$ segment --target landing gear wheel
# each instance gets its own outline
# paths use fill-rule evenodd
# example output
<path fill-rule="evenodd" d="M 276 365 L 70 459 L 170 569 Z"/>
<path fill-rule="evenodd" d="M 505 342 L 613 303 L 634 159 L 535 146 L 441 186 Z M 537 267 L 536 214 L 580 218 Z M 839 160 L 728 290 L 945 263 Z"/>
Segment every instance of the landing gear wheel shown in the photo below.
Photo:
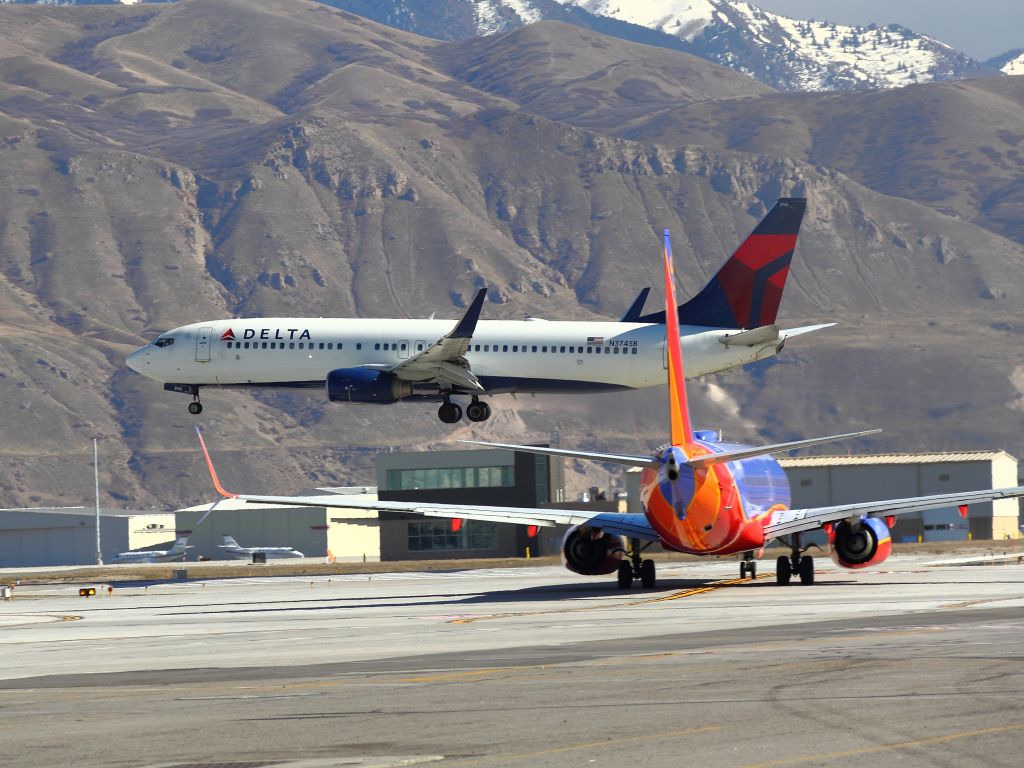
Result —
<path fill-rule="evenodd" d="M 747 561 L 744 560 L 740 562 L 740 579 L 744 579 L 747 577 L 748 565 Z"/>
<path fill-rule="evenodd" d="M 202 403 L 198 401 L 194 401 L 188 405 L 188 410 L 190 414 L 194 415 L 198 415 L 202 413 L 203 409 Z"/>
<path fill-rule="evenodd" d="M 457 404 L 449 402 L 445 402 L 438 408 L 438 416 L 441 421 L 448 424 L 454 424 L 461 420 L 462 416 L 462 408 Z"/>
<path fill-rule="evenodd" d="M 792 571 L 789 557 L 785 556 L 780 556 L 777 560 L 776 582 L 780 585 L 784 585 L 789 584 L 792 575 Z"/>
<path fill-rule="evenodd" d="M 624 560 L 619 563 L 617 574 L 617 581 L 619 589 L 624 590 L 631 589 L 633 580 L 633 569 L 630 562 Z"/>
<path fill-rule="evenodd" d="M 747 565 L 747 570 L 748 574 L 751 579 L 756 579 L 757 570 L 757 566 L 756 561 L 750 561 Z"/>
<path fill-rule="evenodd" d="M 643 588 L 652 589 L 656 587 L 656 572 L 654 560 L 646 559 L 642 561 L 640 569 L 640 579 Z"/>
<path fill-rule="evenodd" d="M 800 560 L 798 568 L 798 571 L 801 584 L 809 585 L 814 583 L 814 571 L 813 558 L 808 556 L 803 556 Z"/>
<path fill-rule="evenodd" d="M 481 422 L 485 421 L 490 417 L 491 413 L 489 405 L 485 403 L 481 403 L 478 399 L 474 398 L 470 404 L 465 408 L 467 419 L 472 422 Z"/>

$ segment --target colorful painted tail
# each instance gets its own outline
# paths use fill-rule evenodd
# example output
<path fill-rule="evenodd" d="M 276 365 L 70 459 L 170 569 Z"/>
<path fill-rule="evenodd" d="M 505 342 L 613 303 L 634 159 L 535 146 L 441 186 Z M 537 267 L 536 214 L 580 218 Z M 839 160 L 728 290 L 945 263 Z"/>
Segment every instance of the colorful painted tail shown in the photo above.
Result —
<path fill-rule="evenodd" d="M 666 340 L 668 360 L 670 411 L 670 428 L 671 442 L 673 446 L 681 446 L 691 443 L 694 437 L 687 404 L 679 325 L 676 313 L 672 311 L 676 306 L 674 283 L 674 277 L 669 230 L 666 229 L 664 254 L 666 315 Z"/>
<path fill-rule="evenodd" d="M 677 316 L 680 323 L 694 326 L 750 329 L 773 324 L 776 318 L 806 205 L 806 198 L 781 198 L 722 268 L 694 298 L 678 307 Z M 665 323 L 666 312 L 659 312 L 639 317 L 638 322 Z"/>

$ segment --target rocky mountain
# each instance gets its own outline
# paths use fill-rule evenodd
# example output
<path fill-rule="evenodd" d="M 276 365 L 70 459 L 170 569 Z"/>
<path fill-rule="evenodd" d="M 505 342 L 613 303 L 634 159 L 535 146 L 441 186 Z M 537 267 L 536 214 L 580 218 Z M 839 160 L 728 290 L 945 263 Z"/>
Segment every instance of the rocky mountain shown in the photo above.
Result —
<path fill-rule="evenodd" d="M 987 67 L 998 70 L 1004 74 L 1012 76 L 1024 74 L 1024 49 L 1015 49 L 991 59 L 985 63 Z"/>
<path fill-rule="evenodd" d="M 422 37 L 306 0 L 183 0 L 162 5 L 0 8 L 0 308 L 0 505 L 80 502 L 91 493 L 91 437 L 100 436 L 105 504 L 169 508 L 209 497 L 185 402 L 123 367 L 123 355 L 162 329 L 201 319 L 236 315 L 447 316 L 481 283 L 493 287 L 486 317 L 614 318 L 643 286 L 658 285 L 659 232 L 670 226 L 685 290 L 696 291 L 779 195 L 807 195 L 809 208 L 782 311 L 787 325 L 836 320 L 838 328 L 792 343 L 780 359 L 698 383 L 692 401 L 699 420 L 743 441 L 777 440 L 882 425 L 885 435 L 849 449 L 992 448 L 1024 453 L 1020 428 L 1024 397 L 1022 245 L 1016 172 L 1024 122 L 1018 77 L 929 85 L 876 93 L 786 94 L 685 52 L 636 44 L 561 22 L 539 22 L 499 35 L 450 43 Z M 286 492 L 321 484 L 366 483 L 374 451 L 437 446 L 468 435 L 533 441 L 557 429 L 563 444 L 635 451 L 661 441 L 663 391 L 583 398 L 497 398 L 492 422 L 451 431 L 420 405 L 368 408 L 332 406 L 317 392 L 270 394 L 210 391 L 201 420 L 229 486 Z M 602 482 L 594 467 L 570 467 L 581 486 Z"/>
<path fill-rule="evenodd" d="M 985 66 L 935 39 L 896 24 L 852 26 L 811 19 L 795 19 L 762 10 L 755 5 L 735 0 L 486 0 L 386 0 L 377 3 L 364 0 L 327 0 L 330 4 L 405 30 L 449 40 L 506 32 L 542 20 L 559 20 L 596 29 L 597 19 L 617 22 L 623 26 L 599 28 L 603 33 L 649 44 L 672 47 L 671 41 L 682 41 L 687 51 L 750 76 L 780 91 L 868 90 L 899 87 L 911 84 L 999 74 L 999 67 Z M 636 34 L 638 27 L 658 34 L 641 40 Z"/>

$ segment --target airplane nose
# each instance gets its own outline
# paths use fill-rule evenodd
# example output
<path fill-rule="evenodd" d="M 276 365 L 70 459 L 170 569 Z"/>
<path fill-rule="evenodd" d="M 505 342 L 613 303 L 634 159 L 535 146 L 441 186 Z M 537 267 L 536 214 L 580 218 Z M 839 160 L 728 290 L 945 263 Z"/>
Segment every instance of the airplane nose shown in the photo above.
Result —
<path fill-rule="evenodd" d="M 127 367 L 137 372 L 142 373 L 141 367 L 142 368 L 144 356 L 147 354 L 148 346 L 142 347 L 129 354 L 126 358 L 125 363 Z"/>

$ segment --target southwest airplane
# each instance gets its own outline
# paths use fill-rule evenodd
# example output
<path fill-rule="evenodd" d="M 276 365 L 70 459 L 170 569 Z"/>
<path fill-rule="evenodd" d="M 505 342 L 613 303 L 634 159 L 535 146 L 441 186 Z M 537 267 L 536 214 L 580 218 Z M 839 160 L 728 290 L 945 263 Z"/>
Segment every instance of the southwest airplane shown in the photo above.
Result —
<path fill-rule="evenodd" d="M 127 367 L 164 384 L 164 389 L 192 395 L 189 412 L 201 414 L 201 387 L 323 387 L 332 402 L 389 404 L 409 400 L 441 401 L 437 416 L 445 423 L 457 423 L 463 410 L 451 397 L 470 396 L 465 416 L 475 423 L 490 418 L 490 406 L 479 397 L 507 393 L 586 393 L 657 386 L 665 381 L 665 312 L 641 315 L 646 289 L 621 321 L 478 321 L 487 291 L 482 288 L 455 327 L 448 320 L 267 318 L 210 321 L 183 326 L 167 332 L 127 357 Z M 788 338 L 822 328 L 828 324 L 780 330 L 775 321 L 805 208 L 804 198 L 782 198 L 699 294 L 670 313 L 677 318 L 691 376 L 730 369 L 778 353 Z"/>
<path fill-rule="evenodd" d="M 844 568 L 863 568 L 885 561 L 891 550 L 890 529 L 897 515 L 957 505 L 965 517 L 969 504 L 1024 496 L 1024 487 L 982 490 L 900 499 L 790 510 L 790 492 L 786 475 L 772 455 L 839 439 L 875 434 L 876 430 L 756 447 L 718 442 L 713 432 L 694 431 L 688 412 L 679 329 L 676 317 L 671 255 L 667 230 L 665 241 L 666 324 L 662 333 L 668 337 L 669 442 L 647 456 L 599 453 L 494 443 L 476 443 L 521 451 L 640 467 L 642 514 L 633 514 L 384 501 L 364 502 L 334 495 L 296 497 L 230 494 L 221 486 L 200 432 L 199 437 L 215 489 L 223 496 L 255 503 L 396 511 L 435 517 L 517 523 L 536 526 L 570 525 L 562 543 L 563 562 L 572 571 L 586 575 L 618 573 L 618 586 L 629 589 L 636 578 L 647 588 L 655 586 L 655 561 L 642 558 L 642 552 L 654 542 L 669 550 L 699 555 L 740 555 L 740 577 L 756 576 L 756 559 L 770 540 L 787 537 L 790 554 L 777 558 L 776 581 L 786 585 L 795 573 L 803 584 L 814 583 L 814 564 L 801 542 L 802 532 L 824 529 L 834 561 Z"/>
<path fill-rule="evenodd" d="M 243 547 L 231 536 L 226 534 L 222 536 L 223 543 L 217 547 L 224 550 L 227 555 L 236 559 L 250 559 L 254 555 L 263 555 L 268 559 L 303 558 L 304 554 L 290 547 Z"/>
<path fill-rule="evenodd" d="M 173 561 L 184 561 L 187 549 L 192 547 L 187 545 L 188 537 L 184 536 L 178 538 L 169 550 L 137 550 L 116 554 L 113 563 L 155 563 Z"/>

